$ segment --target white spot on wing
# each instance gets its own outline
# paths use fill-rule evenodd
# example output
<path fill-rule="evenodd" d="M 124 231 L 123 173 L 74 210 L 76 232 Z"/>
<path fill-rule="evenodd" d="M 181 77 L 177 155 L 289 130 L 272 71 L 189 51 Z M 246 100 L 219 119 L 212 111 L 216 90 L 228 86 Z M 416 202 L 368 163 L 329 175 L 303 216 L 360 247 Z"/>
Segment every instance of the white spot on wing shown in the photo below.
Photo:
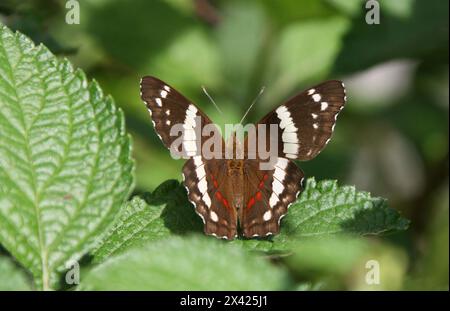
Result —
<path fill-rule="evenodd" d="M 185 129 L 183 135 L 183 140 L 186 141 L 191 141 L 189 140 L 195 141 L 196 139 L 196 137 L 195 130 L 191 129 Z"/>
<path fill-rule="evenodd" d="M 283 170 L 277 167 L 275 168 L 274 177 L 277 179 L 282 182 L 282 180 L 283 182 L 286 175 L 286 172 Z"/>
<path fill-rule="evenodd" d="M 281 194 L 283 192 L 284 188 L 283 184 L 277 179 L 274 179 L 272 183 L 273 190 L 273 194 L 274 193 L 277 195 Z"/>
<path fill-rule="evenodd" d="M 315 93 L 315 89 L 313 88 L 309 90 L 308 90 L 307 94 L 310 95 L 314 94 Z"/>
<path fill-rule="evenodd" d="M 276 166 L 284 170 L 287 166 L 288 164 L 288 160 L 287 160 L 283 158 L 278 158 L 277 161 Z"/>
<path fill-rule="evenodd" d="M 194 141 L 183 141 L 183 146 L 185 151 L 190 152 L 196 152 L 197 148 L 196 147 L 196 142 Z"/>
<path fill-rule="evenodd" d="M 162 107 L 162 100 L 159 98 L 155 98 L 155 101 L 159 107 Z"/>
<path fill-rule="evenodd" d="M 214 222 L 218 222 L 218 216 L 214 211 L 210 211 L 210 216 L 212 221 Z"/>
<path fill-rule="evenodd" d="M 283 142 L 286 143 L 298 143 L 298 141 L 297 134 L 294 132 L 283 132 L 282 137 Z"/>
<path fill-rule="evenodd" d="M 286 126 L 283 132 L 283 133 L 292 132 L 297 132 L 297 127 L 292 123 L 291 123 L 287 125 Z"/>
<path fill-rule="evenodd" d="M 205 193 L 202 198 L 202 199 L 209 209 L 211 206 L 211 200 L 209 195 L 206 191 Z"/>
<path fill-rule="evenodd" d="M 312 97 L 315 102 L 319 102 L 321 99 L 321 95 L 319 94 L 313 94 Z"/>
<path fill-rule="evenodd" d="M 194 165 L 197 167 L 204 164 L 203 163 L 201 156 L 197 156 L 193 158 L 194 162 Z"/>
<path fill-rule="evenodd" d="M 162 98 L 166 98 L 166 97 L 168 93 L 167 91 L 163 90 L 160 92 L 160 94 Z"/>
<path fill-rule="evenodd" d="M 203 178 L 198 184 L 198 188 L 200 192 L 200 193 L 205 194 L 207 190 L 207 183 L 206 178 Z"/>
<path fill-rule="evenodd" d="M 196 168 L 196 173 L 198 180 L 201 180 L 206 174 L 205 170 L 205 166 L 203 165 L 201 166 Z"/>
<path fill-rule="evenodd" d="M 284 143 L 283 148 L 283 152 L 285 153 L 296 154 L 298 153 L 299 145 L 295 143 Z"/>
<path fill-rule="evenodd" d="M 327 109 L 328 107 L 328 103 L 326 102 L 321 102 L 321 111 L 323 111 Z"/>
<path fill-rule="evenodd" d="M 266 221 L 270 220 L 272 217 L 272 212 L 273 211 L 270 210 L 266 211 L 263 215 L 263 220 Z"/>
<path fill-rule="evenodd" d="M 279 199 L 277 195 L 273 193 L 272 194 L 269 200 L 269 204 L 272 209 L 277 203 L 278 203 Z"/>

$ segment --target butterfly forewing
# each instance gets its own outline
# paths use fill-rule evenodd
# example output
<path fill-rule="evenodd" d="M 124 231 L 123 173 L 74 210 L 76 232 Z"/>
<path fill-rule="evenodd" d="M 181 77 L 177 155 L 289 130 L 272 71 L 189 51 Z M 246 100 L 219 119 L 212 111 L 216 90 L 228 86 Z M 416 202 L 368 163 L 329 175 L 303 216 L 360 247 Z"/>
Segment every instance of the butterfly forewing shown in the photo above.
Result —
<path fill-rule="evenodd" d="M 276 140 L 278 147 L 278 156 L 285 157 L 291 159 L 296 159 L 305 161 L 313 158 L 319 154 L 329 141 L 334 130 L 335 123 L 338 115 L 344 105 L 346 100 L 345 89 L 342 82 L 333 80 L 322 83 L 313 87 L 293 97 L 277 108 L 265 116 L 259 123 L 267 125 L 274 124 L 278 124 L 278 133 L 267 135 L 267 146 L 270 140 Z"/>
<path fill-rule="evenodd" d="M 182 152 L 182 155 L 186 158 L 202 154 L 200 141 L 205 142 L 213 133 L 208 134 L 200 138 L 204 126 L 211 123 L 210 119 L 195 105 L 173 88 L 164 82 L 154 77 L 147 76 L 141 79 L 141 98 L 146 104 L 151 116 L 156 132 L 166 147 L 170 148 L 175 139 L 180 136 L 175 133 L 171 134 L 171 130 L 174 125 L 179 125 L 183 130 L 182 144 L 176 150 Z"/>

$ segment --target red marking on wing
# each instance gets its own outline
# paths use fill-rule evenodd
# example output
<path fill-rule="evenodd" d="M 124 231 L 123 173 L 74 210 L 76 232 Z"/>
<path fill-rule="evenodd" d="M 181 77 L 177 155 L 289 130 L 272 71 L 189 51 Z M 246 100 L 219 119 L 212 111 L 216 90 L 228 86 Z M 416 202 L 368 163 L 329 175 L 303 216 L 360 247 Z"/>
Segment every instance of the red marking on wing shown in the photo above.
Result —
<path fill-rule="evenodd" d="M 257 199 L 259 201 L 262 200 L 262 195 L 261 191 L 257 191 L 255 195 L 249 199 L 247 206 L 247 209 L 250 209 L 255 203 Z M 263 189 L 265 185 L 265 181 L 268 179 L 268 175 L 266 172 L 262 178 L 258 186 L 258 189 Z"/>
<path fill-rule="evenodd" d="M 247 207 L 247 209 L 250 209 L 255 203 L 255 198 L 253 197 L 252 196 L 248 202 Z"/>
<path fill-rule="evenodd" d="M 262 195 L 261 191 L 258 191 L 255 196 L 258 201 L 262 200 Z"/>
<path fill-rule="evenodd" d="M 222 195 L 220 191 L 217 191 L 215 195 L 216 195 L 216 197 L 220 202 L 222 199 Z"/>
<path fill-rule="evenodd" d="M 230 207 L 228 201 L 224 198 L 223 197 L 222 201 L 226 208 L 229 209 Z"/>
<path fill-rule="evenodd" d="M 214 187 L 217 188 L 218 188 L 218 183 L 213 174 L 211 174 L 211 178 L 213 182 Z"/>

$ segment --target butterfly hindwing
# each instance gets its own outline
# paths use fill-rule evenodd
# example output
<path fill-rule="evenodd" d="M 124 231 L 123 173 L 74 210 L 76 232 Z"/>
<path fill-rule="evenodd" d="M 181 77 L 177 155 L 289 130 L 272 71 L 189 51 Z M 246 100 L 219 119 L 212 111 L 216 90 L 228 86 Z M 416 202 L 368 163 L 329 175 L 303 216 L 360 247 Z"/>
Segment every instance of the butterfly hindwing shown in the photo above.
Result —
<path fill-rule="evenodd" d="M 237 215 L 230 199 L 233 195 L 227 186 L 226 162 L 223 160 L 205 160 L 200 156 L 196 156 L 186 162 L 183 168 L 183 177 L 185 186 L 188 192 L 189 199 L 195 206 L 196 213 L 201 217 L 204 223 L 204 232 L 209 235 L 214 235 L 221 238 L 232 239 L 237 235 Z"/>
<path fill-rule="evenodd" d="M 277 135 L 270 133 L 267 137 L 266 146 L 270 145 L 268 141 L 276 139 L 278 146 L 278 156 L 306 161 L 313 158 L 319 154 L 329 141 L 334 130 L 335 123 L 338 115 L 344 105 L 346 100 L 345 89 L 343 83 L 339 81 L 331 80 L 310 88 L 286 101 L 285 103 L 265 116 L 258 124 L 266 124 L 268 129 L 270 124 L 278 124 L 278 130 Z"/>
<path fill-rule="evenodd" d="M 258 236 L 262 237 L 273 234 L 277 234 L 279 231 L 281 218 L 287 213 L 289 205 L 295 201 L 302 189 L 303 173 L 293 162 L 285 158 L 278 158 L 271 170 L 260 170 L 260 162 L 257 160 L 246 160 L 244 174 L 246 189 L 243 209 L 239 212 L 239 219 L 242 232 L 244 236 L 249 238 Z"/>

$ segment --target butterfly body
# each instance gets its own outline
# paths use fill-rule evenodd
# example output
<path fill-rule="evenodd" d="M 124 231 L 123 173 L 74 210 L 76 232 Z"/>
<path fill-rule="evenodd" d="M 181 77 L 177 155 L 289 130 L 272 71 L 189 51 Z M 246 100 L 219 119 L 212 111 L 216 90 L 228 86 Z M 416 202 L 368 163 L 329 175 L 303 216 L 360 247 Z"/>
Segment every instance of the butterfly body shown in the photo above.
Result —
<path fill-rule="evenodd" d="M 227 142 L 219 141 L 220 153 L 213 147 L 213 156 L 204 153 L 207 139 L 215 137 L 216 131 L 199 131 L 212 124 L 209 118 L 193 104 L 178 92 L 161 80 L 147 76 L 141 80 L 141 97 L 146 104 L 159 137 L 168 148 L 178 139 L 171 134 L 172 125 L 181 124 L 184 133 L 179 138 L 184 150 L 183 156 L 188 159 L 182 170 L 183 182 L 188 193 L 188 197 L 195 207 L 195 211 L 203 220 L 205 233 L 230 240 L 242 234 L 246 238 L 269 236 L 279 232 L 281 219 L 285 216 L 290 205 L 294 202 L 301 191 L 304 174 L 292 160 L 309 160 L 315 157 L 329 141 L 332 134 L 337 116 L 346 101 L 345 90 L 341 81 L 329 81 L 311 88 L 295 96 L 273 111 L 267 114 L 258 124 L 256 131 L 248 134 L 243 142 L 238 141 L 236 134 L 231 135 Z M 250 144 L 255 143 L 254 147 L 259 151 L 260 146 L 275 146 L 276 156 L 268 162 L 257 152 L 251 151 Z M 267 135 L 259 135 L 264 133 L 267 127 Z M 260 129 L 259 125 L 267 126 Z"/>

